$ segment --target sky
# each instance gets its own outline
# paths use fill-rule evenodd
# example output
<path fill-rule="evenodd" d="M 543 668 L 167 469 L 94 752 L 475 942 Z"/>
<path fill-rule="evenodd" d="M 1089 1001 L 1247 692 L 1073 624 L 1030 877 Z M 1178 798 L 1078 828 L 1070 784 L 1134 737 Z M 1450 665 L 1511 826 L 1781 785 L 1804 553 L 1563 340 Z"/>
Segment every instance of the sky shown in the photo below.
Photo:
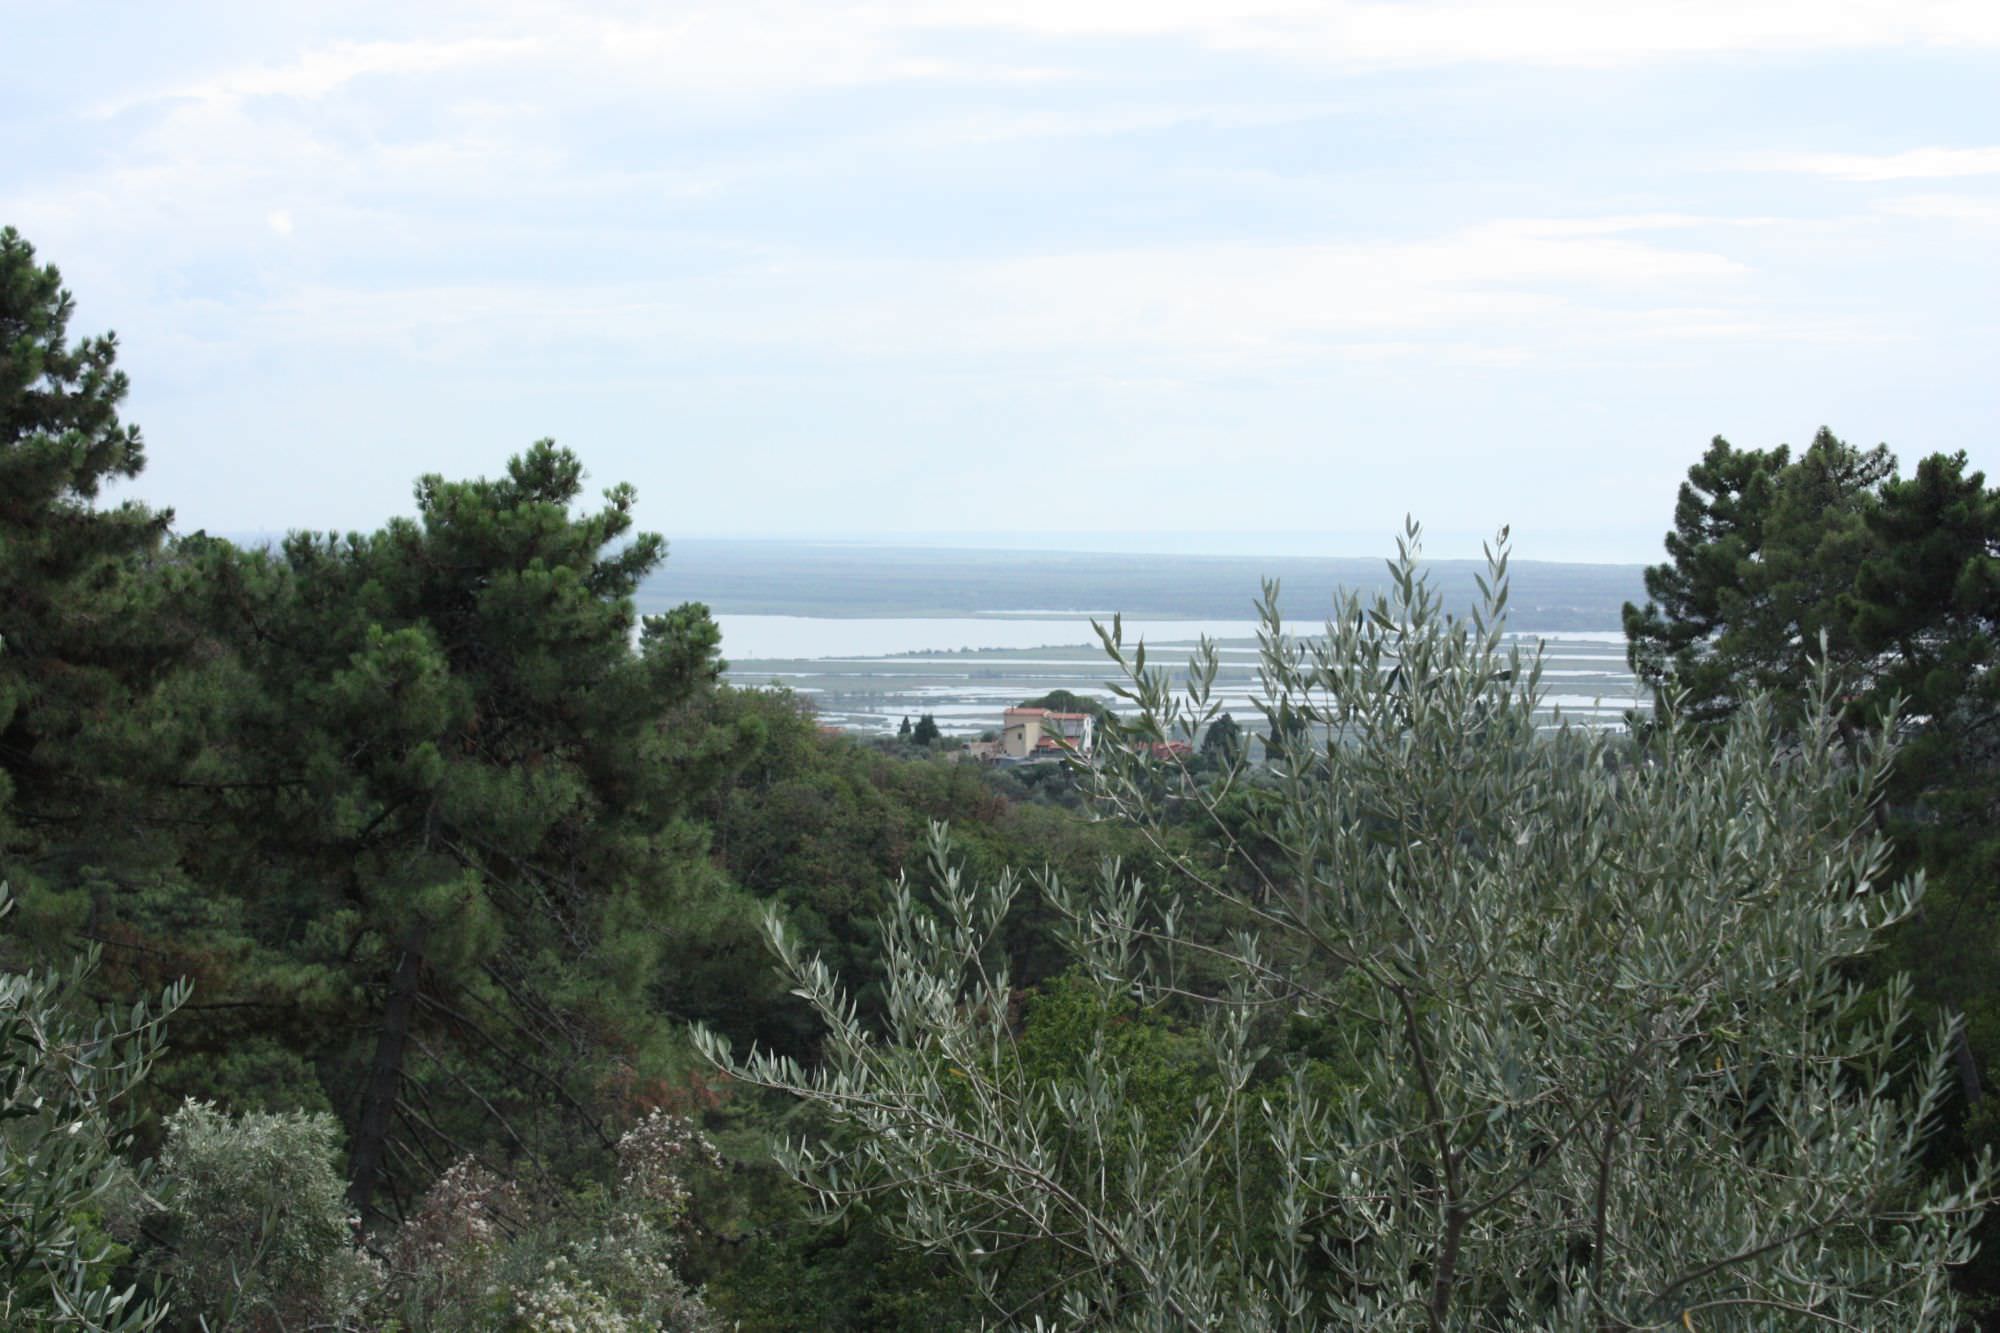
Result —
<path fill-rule="evenodd" d="M 1083 0 L 650 3 L 0 3 L 0 210 L 77 293 L 76 335 L 115 328 L 151 462 L 126 493 L 175 508 L 179 530 L 366 529 L 408 509 L 418 474 L 486 475 L 541 436 L 577 450 L 596 484 L 636 484 L 641 526 L 667 534 L 1342 554 L 1383 553 L 1413 513 L 1439 555 L 1466 555 L 1503 523 L 1523 559 L 1657 560 L 1679 479 L 1715 434 L 1742 446 L 1803 445 L 1820 426 L 1905 460 L 1956 449 L 2000 474 L 2000 4 L 1985 0 L 1500 3 L 1495 0 Z"/>

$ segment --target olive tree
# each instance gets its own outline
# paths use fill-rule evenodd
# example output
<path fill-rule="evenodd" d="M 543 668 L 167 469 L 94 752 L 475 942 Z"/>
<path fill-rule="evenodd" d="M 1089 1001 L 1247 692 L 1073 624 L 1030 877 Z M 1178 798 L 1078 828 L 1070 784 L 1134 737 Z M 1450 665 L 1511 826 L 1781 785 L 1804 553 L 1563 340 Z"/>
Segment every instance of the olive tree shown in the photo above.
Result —
<path fill-rule="evenodd" d="M 95 945 L 63 970 L 0 967 L 0 1327 L 12 1330 L 94 1330 L 100 1333 L 132 1333 L 157 1327 L 167 1314 L 167 1305 L 115 1280 L 125 1249 L 112 1235 L 117 1220 L 143 1212 L 146 1166 L 128 1166 L 132 1109 L 127 1095 L 144 1078 L 163 1041 L 165 1020 L 187 999 L 188 985 L 176 982 L 152 1007 L 140 1002 L 127 1013 L 98 1015 L 85 997 L 98 957 Z M 0 920 L 13 909 L 6 885 L 0 883 Z M 0 936 L 0 959 L 10 943 Z"/>
<path fill-rule="evenodd" d="M 1540 658 L 1507 637 L 1505 533 L 1475 612 L 1448 616 L 1418 570 L 1414 526 L 1391 564 L 1393 593 L 1368 605 L 1347 599 L 1313 638 L 1288 633 L 1266 588 L 1259 640 L 1267 758 L 1197 769 L 1158 759 L 1158 740 L 1193 740 L 1218 715 L 1219 650 L 1204 641 L 1178 684 L 1113 624 L 1102 633 L 1137 717 L 1090 761 L 1099 809 L 1153 834 L 1173 876 L 1145 883 L 1111 865 L 1094 884 L 1033 883 L 1066 921 L 1079 964 L 1111 994 L 1199 1033 L 1204 1055 L 1179 1114 L 1136 1101 L 1106 1024 L 1055 1074 L 1023 1062 L 1019 1004 L 993 944 L 1024 885 L 965 883 L 939 829 L 930 891 L 899 885 L 885 928 L 886 1027 L 869 1030 L 838 980 L 772 921 L 776 954 L 828 1029 L 817 1066 L 701 1041 L 739 1079 L 804 1098 L 827 1128 L 784 1147 L 783 1163 L 830 1215 L 863 1200 L 910 1242 L 952 1259 L 991 1301 L 996 1323 L 1147 1328 L 1591 1329 L 1952 1326 L 1957 1314 L 1949 1280 L 1992 1182 L 1986 1162 L 1950 1188 L 1924 1182 L 1915 1155 L 1944 1088 L 1943 1032 L 1913 1042 L 1903 986 L 1867 993 L 1846 966 L 1915 907 L 1922 882 L 1887 883 L 1869 814 L 1887 759 L 1886 739 L 1843 745 L 1823 680 L 1802 734 L 1747 706 L 1717 744 L 1695 744 L 1670 715 L 1640 740 L 1566 722 L 1542 703 Z M 1190 821 L 1209 830 L 1193 855 L 1169 831 Z"/>

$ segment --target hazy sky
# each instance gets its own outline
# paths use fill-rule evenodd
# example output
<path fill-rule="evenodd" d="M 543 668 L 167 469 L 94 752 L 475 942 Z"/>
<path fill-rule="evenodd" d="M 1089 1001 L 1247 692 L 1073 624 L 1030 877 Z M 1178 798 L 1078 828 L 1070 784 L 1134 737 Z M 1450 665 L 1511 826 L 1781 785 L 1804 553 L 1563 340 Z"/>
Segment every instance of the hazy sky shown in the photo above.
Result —
<path fill-rule="evenodd" d="M 182 530 L 369 526 L 406 509 L 416 473 L 487 473 L 539 435 L 577 448 L 598 482 L 634 481 L 646 526 L 674 535 L 1036 533 L 1270 530 L 1287 550 L 1376 551 L 1411 510 L 1456 554 L 1461 535 L 1512 522 L 1524 557 L 1652 559 L 1680 476 L 1714 433 L 1748 446 L 1805 441 L 1819 424 L 1909 458 L 1951 448 L 2000 470 L 2000 2 L 1735 0 L 1668 4 L 1196 0 L 574 4 L 0 3 L 0 207 L 79 294 L 78 333 L 116 327 L 153 462 L 139 492 L 178 509 Z"/>

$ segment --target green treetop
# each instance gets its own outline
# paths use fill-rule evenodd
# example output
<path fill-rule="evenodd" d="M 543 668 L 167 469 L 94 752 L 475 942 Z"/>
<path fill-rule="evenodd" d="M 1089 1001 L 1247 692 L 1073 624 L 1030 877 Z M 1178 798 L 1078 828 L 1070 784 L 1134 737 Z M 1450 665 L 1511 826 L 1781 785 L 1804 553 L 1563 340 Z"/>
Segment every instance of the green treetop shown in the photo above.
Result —
<path fill-rule="evenodd" d="M 1844 666 L 1856 658 L 1858 649 L 1840 600 L 1875 546 L 1868 524 L 1882 483 L 1894 474 L 1895 460 L 1884 446 L 1861 452 L 1823 429 L 1795 461 L 1787 448 L 1739 450 L 1718 437 L 1682 483 L 1666 544 L 1669 562 L 1646 570 L 1647 605 L 1624 607 L 1624 621 L 1633 668 L 1659 694 L 1675 691 L 1688 718 L 1698 723 L 1718 720 L 1755 692 L 1770 692 L 1795 702 L 1809 673 L 1807 666 L 1824 637 L 1833 661 Z"/>
<path fill-rule="evenodd" d="M 202 879 L 239 895 L 274 962 L 242 982 L 281 995 L 332 1102 L 349 1116 L 353 1199 L 368 1211 L 383 1181 L 468 1151 L 524 1160 L 532 1172 L 565 1147 L 604 1137 L 607 1115 L 664 1069 L 666 1022 L 648 1002 L 677 907 L 710 873 L 665 752 L 678 710 L 717 679 L 719 633 L 700 605 L 637 621 L 631 593 L 664 554 L 661 538 L 629 534 L 632 488 L 611 487 L 599 511 L 573 514 L 584 474 L 575 456 L 542 441 L 491 480 L 418 482 L 416 517 L 343 539 L 295 533 L 276 552 L 240 552 L 219 542 L 189 547 L 188 587 L 233 655 L 218 688 L 227 717 L 200 779 L 221 833 L 196 854 Z"/>
<path fill-rule="evenodd" d="M 117 341 L 109 334 L 72 343 L 67 335 L 75 304 L 54 266 L 39 264 L 29 243 L 9 228 L 0 230 L 0 868 L 11 877 L 28 915 L 45 916 L 58 898 L 129 849 L 131 820 L 106 821 L 100 812 L 126 802 L 111 795 L 131 769 L 151 759 L 136 704 L 170 660 L 136 572 L 159 545 L 171 516 L 130 500 L 107 508 L 101 502 L 105 486 L 138 475 L 145 462 L 139 431 L 117 416 L 128 382 L 115 367 Z"/>
<path fill-rule="evenodd" d="M 1199 753 L 1203 759 L 1223 768 L 1233 766 L 1242 755 L 1244 744 L 1243 730 L 1229 713 L 1225 712 L 1208 726 L 1202 736 Z"/>

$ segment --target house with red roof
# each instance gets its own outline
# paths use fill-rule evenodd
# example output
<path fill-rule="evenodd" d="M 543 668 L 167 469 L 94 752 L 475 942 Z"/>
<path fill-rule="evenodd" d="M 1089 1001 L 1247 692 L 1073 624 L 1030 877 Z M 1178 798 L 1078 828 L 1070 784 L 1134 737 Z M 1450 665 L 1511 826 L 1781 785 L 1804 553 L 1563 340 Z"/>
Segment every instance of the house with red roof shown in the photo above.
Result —
<path fill-rule="evenodd" d="M 999 741 L 1001 755 L 1010 760 L 1053 759 L 1073 752 L 1086 759 L 1092 754 L 1095 738 L 1095 720 L 1089 713 L 1056 711 L 1044 708 L 1016 707 L 1005 710 Z"/>

